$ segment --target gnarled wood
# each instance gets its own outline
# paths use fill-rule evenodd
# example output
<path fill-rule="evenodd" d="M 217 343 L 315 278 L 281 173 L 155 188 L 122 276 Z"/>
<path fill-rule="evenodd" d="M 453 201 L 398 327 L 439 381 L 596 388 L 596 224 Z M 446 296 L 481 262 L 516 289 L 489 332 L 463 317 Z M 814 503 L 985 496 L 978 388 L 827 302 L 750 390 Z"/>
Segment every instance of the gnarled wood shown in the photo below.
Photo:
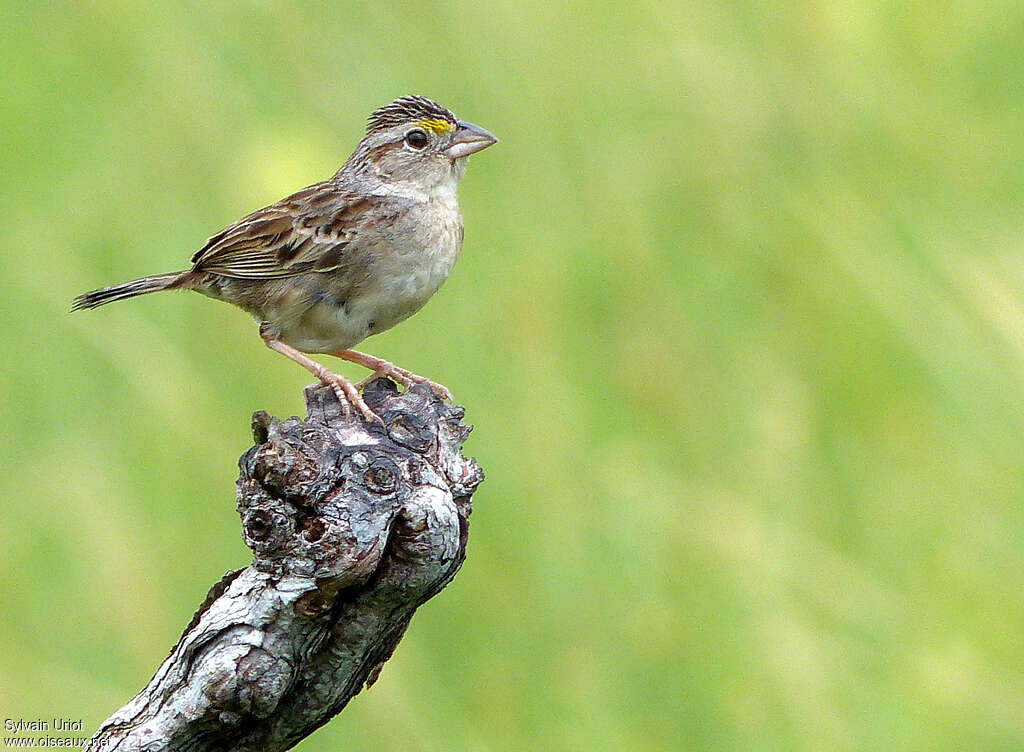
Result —
<path fill-rule="evenodd" d="M 464 411 L 441 402 L 424 386 L 400 395 L 391 382 L 380 378 L 367 389 L 364 399 L 386 424 L 388 430 L 345 413 L 329 387 L 311 387 L 306 390 L 307 419 L 277 420 L 260 411 L 252 419 L 256 444 L 241 457 L 237 496 L 245 541 L 255 554 L 252 565 L 227 575 L 214 586 L 167 659 L 142 691 L 104 722 L 88 746 L 88 750 L 248 750 L 266 752 L 288 749 L 342 710 L 363 687 L 372 684 L 403 635 L 416 608 L 451 581 L 465 557 L 472 494 L 484 476 L 478 465 L 460 454 L 469 428 L 459 423 Z"/>

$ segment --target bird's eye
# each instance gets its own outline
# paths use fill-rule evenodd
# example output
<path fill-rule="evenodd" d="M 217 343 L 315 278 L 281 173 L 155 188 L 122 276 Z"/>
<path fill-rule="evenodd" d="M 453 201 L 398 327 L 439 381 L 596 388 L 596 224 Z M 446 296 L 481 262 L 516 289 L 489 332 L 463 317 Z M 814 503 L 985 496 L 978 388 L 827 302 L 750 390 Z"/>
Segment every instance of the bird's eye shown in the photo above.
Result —
<path fill-rule="evenodd" d="M 409 131 L 405 135 L 405 141 L 407 145 L 414 149 L 419 150 L 427 146 L 428 140 L 427 134 L 422 130 L 417 128 Z"/>

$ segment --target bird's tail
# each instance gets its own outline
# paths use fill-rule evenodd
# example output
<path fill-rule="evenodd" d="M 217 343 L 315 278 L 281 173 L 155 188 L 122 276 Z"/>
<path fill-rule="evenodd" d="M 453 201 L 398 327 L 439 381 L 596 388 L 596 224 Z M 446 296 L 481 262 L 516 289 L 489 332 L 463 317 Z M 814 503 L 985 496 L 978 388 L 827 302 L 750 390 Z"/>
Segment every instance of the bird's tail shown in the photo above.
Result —
<path fill-rule="evenodd" d="M 145 277 L 85 293 L 75 298 L 72 303 L 71 311 L 94 308 L 115 301 L 129 298 L 153 292 L 180 287 L 185 279 L 188 272 L 174 272 L 170 273 Z"/>

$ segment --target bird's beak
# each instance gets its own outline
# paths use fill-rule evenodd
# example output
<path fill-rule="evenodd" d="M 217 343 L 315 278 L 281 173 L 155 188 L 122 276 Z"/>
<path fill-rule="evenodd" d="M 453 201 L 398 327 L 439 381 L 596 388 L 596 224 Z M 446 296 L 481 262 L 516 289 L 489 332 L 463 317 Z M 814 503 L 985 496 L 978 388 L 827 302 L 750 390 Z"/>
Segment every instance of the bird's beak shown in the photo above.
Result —
<path fill-rule="evenodd" d="M 444 152 L 449 158 L 453 160 L 471 155 L 497 142 L 497 138 L 487 131 L 471 123 L 460 121 L 456 132 L 450 145 Z"/>

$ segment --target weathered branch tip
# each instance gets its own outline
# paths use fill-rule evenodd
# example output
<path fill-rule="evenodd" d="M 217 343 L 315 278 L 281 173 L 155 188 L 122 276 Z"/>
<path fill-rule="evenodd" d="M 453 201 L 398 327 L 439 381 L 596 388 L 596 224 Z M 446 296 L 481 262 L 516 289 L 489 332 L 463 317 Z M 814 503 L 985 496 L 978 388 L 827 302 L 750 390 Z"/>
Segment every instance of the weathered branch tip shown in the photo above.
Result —
<path fill-rule="evenodd" d="M 280 420 L 258 411 L 253 417 L 254 446 L 241 457 L 236 499 L 246 543 L 254 553 L 252 565 L 227 575 L 213 587 L 168 658 L 141 692 L 103 723 L 86 750 L 248 750 L 266 752 L 288 749 L 342 710 L 363 687 L 372 684 L 404 633 L 415 610 L 452 580 L 465 558 L 471 497 L 484 476 L 476 462 L 461 455 L 461 447 L 471 428 L 460 423 L 464 410 L 443 402 L 421 385 L 401 395 L 389 380 L 378 379 L 364 392 L 367 403 L 383 420 L 384 426 L 367 423 L 353 411 L 344 411 L 329 387 L 306 388 L 307 418 Z"/>

